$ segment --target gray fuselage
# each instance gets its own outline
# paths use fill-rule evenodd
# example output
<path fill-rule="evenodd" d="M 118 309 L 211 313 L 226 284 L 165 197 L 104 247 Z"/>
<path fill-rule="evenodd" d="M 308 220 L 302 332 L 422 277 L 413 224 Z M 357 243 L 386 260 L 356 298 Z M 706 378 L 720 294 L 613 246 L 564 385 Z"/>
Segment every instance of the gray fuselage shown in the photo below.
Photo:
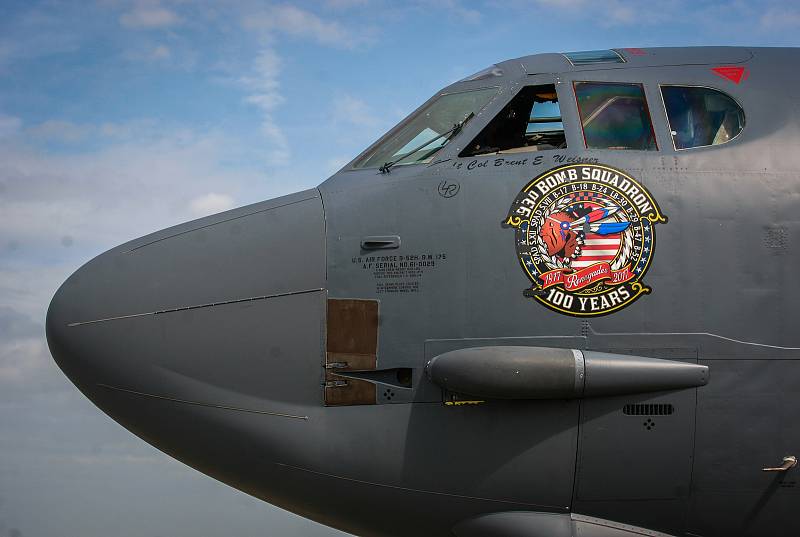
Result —
<path fill-rule="evenodd" d="M 792 422 L 800 412 L 800 338 L 793 308 L 800 300 L 796 277 L 800 244 L 800 106 L 794 92 L 800 85 L 797 49 L 720 48 L 620 50 L 625 63 L 573 65 L 561 54 L 536 55 L 500 63 L 494 76 L 455 83 L 435 96 L 492 87 L 496 94 L 425 164 L 396 163 L 388 172 L 348 165 L 316 188 L 186 223 L 123 244 L 93 259 L 69 278 L 54 296 L 47 318 L 48 342 L 58 365 L 95 404 L 136 435 L 201 472 L 273 504 L 328 525 L 364 536 L 575 535 L 800 536 L 798 470 L 762 472 L 800 451 L 800 433 Z M 647 288 L 634 301 L 602 304 L 576 292 L 571 314 L 540 302 L 516 243 L 521 236 L 507 225 L 510 209 L 524 188 L 546 172 L 583 163 L 623 171 L 653 199 L 664 219 L 654 224 L 643 274 L 629 276 Z M 425 370 L 429 361 L 446 353 L 472 347 L 572 349 L 709 366 L 710 379 L 704 386 L 656 391 L 542 396 L 482 397 L 450 393 Z M 586 81 L 642 84 L 657 146 L 650 150 L 587 149 L 573 83 Z M 460 157 L 470 143 L 520 90 L 530 85 L 556 87 L 566 147 Z M 676 151 L 659 87 L 665 84 L 719 89 L 742 106 L 747 122 L 739 135 L 724 144 Z M 737 81 L 712 69 L 742 67 Z M 350 334 L 354 309 L 362 323 Z M 331 333 L 332 311 L 341 327 Z"/>

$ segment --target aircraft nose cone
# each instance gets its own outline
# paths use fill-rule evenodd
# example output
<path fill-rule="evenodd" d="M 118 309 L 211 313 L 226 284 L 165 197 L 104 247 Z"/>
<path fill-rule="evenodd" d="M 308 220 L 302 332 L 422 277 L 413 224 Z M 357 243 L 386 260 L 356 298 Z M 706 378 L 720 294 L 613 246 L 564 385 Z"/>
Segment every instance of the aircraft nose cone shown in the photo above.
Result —
<path fill-rule="evenodd" d="M 318 191 L 314 189 L 194 221 L 131 241 L 96 257 L 73 274 L 54 295 L 48 311 L 46 325 L 48 344 L 56 363 L 84 394 L 124 425 L 142 422 L 134 404 L 116 405 L 115 399 L 136 397 L 161 402 L 188 402 L 211 407 L 282 411 L 320 399 L 319 373 L 325 301 L 324 219 Z"/>
<path fill-rule="evenodd" d="M 103 360 L 96 358 L 102 351 L 95 346 L 91 339 L 81 335 L 71 324 L 82 317 L 82 306 L 85 302 L 77 292 L 76 283 L 93 271 L 82 268 L 72 275 L 58 290 L 51 301 L 46 317 L 46 335 L 51 354 L 57 364 L 72 382 L 86 393 L 102 376 L 101 370 L 105 364 Z"/>

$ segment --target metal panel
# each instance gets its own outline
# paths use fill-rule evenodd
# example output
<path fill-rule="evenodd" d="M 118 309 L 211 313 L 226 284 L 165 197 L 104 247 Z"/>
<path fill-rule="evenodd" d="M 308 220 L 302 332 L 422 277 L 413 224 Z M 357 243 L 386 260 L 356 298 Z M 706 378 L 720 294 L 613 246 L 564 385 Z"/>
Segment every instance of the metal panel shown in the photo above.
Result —
<path fill-rule="evenodd" d="M 294 405 L 319 405 L 320 365 L 322 358 L 324 291 L 287 296 L 109 321 L 71 327 L 49 326 L 59 364 L 79 386 L 90 394 L 98 390 L 98 384 L 189 402 L 261 411 L 299 412 Z"/>
<path fill-rule="evenodd" d="M 687 496 L 691 470 L 695 401 L 695 389 L 655 395 L 623 396 L 583 400 L 577 491 L 576 498 L 581 501 L 604 500 L 634 500 L 682 498 Z M 630 404 L 671 404 L 675 410 L 669 415 L 625 415 L 624 407 Z"/>
<path fill-rule="evenodd" d="M 780 465 L 783 456 L 800 454 L 800 432 L 795 423 L 800 410 L 800 361 L 796 360 L 708 360 L 715 373 L 712 383 L 698 393 L 698 430 L 689 521 L 689 528 L 693 533 L 712 536 L 767 535 L 771 537 L 787 537 L 800 535 L 800 519 L 795 514 L 800 501 L 800 489 L 797 468 L 784 473 L 763 472 L 761 468 Z"/>
<path fill-rule="evenodd" d="M 691 475 L 695 420 L 696 388 L 677 391 L 613 397 L 583 399 L 581 410 L 581 425 L 574 512 L 625 522 L 663 531 L 674 532 L 684 527 Z M 604 335 L 590 334 L 589 345 L 601 351 L 683 361 L 694 363 L 697 359 L 697 349 L 674 347 L 646 348 L 655 341 L 643 336 Z M 666 415 L 628 415 L 624 412 L 626 405 L 647 405 L 646 408 L 657 409 L 662 405 L 672 405 L 673 413 Z M 641 509 L 630 509 L 631 502 L 637 502 Z M 600 342 L 611 346 L 599 348 Z"/>
<path fill-rule="evenodd" d="M 617 49 L 625 59 L 625 63 L 616 64 L 588 64 L 572 67 L 563 56 L 554 54 L 544 54 L 529 56 L 521 59 L 523 67 L 528 74 L 553 73 L 568 71 L 595 70 L 599 68 L 608 69 L 628 69 L 632 67 L 659 67 L 706 64 L 714 65 L 719 64 L 726 65 L 744 63 L 751 59 L 753 55 L 748 49 L 737 47 L 699 47 L 693 50 L 693 54 L 687 56 L 685 48 L 662 47 L 642 49 Z M 557 56 L 561 56 L 559 63 Z"/>
<path fill-rule="evenodd" d="M 378 327 L 379 317 L 377 300 L 329 299 L 327 306 L 327 347 L 328 363 L 337 362 L 347 362 L 348 369 L 374 369 L 377 352 Z"/>
<path fill-rule="evenodd" d="M 319 192 L 315 189 L 282 198 L 237 209 L 171 228 L 118 247 L 93 259 L 66 281 L 60 292 L 70 294 L 60 302 L 67 322 L 79 322 L 274 295 L 325 288 L 325 244 L 323 211 Z"/>
<path fill-rule="evenodd" d="M 340 372 L 375 370 L 377 363 L 378 329 L 379 323 L 379 305 L 377 300 L 329 299 L 327 306 L 327 336 L 324 397 L 326 405 L 333 406 L 375 404 L 377 399 L 377 389 L 375 383 L 364 380 L 336 375 Z"/>

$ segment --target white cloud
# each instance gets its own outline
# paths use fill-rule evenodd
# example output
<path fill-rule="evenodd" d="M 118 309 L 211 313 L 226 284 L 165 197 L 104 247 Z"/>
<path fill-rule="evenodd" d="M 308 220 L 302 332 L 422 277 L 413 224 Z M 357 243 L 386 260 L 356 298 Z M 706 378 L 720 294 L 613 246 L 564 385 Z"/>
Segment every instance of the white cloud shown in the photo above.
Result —
<path fill-rule="evenodd" d="M 26 129 L 28 133 L 37 138 L 49 141 L 54 141 L 66 143 L 74 143 L 79 142 L 85 139 L 89 133 L 89 128 L 85 125 L 76 124 L 72 122 L 59 120 L 49 120 Z"/>
<path fill-rule="evenodd" d="M 85 261 L 119 243 L 161 228 L 232 207 L 238 191 L 247 194 L 246 203 L 285 193 L 292 185 L 283 185 L 283 190 L 264 188 L 265 177 L 251 169 L 230 167 L 230 151 L 237 151 L 235 141 L 212 133 L 199 135 L 187 130 L 166 129 L 163 125 L 142 121 L 134 124 L 70 125 L 65 129 L 84 129 L 93 136 L 105 130 L 115 135 L 110 144 L 90 152 L 74 153 L 53 153 L 23 145 L 21 135 L 0 146 L 0 279 L 0 406 L 24 391 L 26 395 L 43 390 L 63 389 L 66 382 L 53 366 L 44 337 L 44 318 L 48 303 L 60 284 Z"/>
<path fill-rule="evenodd" d="M 12 56 L 13 49 L 9 43 L 0 42 L 0 73 L 3 73 Z"/>
<path fill-rule="evenodd" d="M 150 34 L 144 35 L 138 34 L 130 37 L 120 55 L 122 59 L 137 63 L 155 64 L 161 67 L 169 67 L 171 72 L 179 71 L 198 72 L 207 66 L 199 61 L 202 57 L 199 50 L 186 40 L 182 33 L 171 29 L 167 38 L 168 43 L 153 41 Z"/>
<path fill-rule="evenodd" d="M 336 121 L 344 122 L 359 126 L 372 127 L 377 126 L 381 121 L 372 111 L 366 102 L 350 95 L 345 95 L 336 99 L 333 104 L 333 116 Z"/>
<path fill-rule="evenodd" d="M 141 0 L 135 4 L 131 10 L 121 15 L 119 20 L 122 25 L 129 28 L 143 29 L 162 28 L 172 26 L 180 22 L 180 18 L 172 11 L 161 6 L 157 0 Z"/>
<path fill-rule="evenodd" d="M 264 43 L 275 44 L 277 35 L 285 35 L 341 48 L 353 48 L 359 44 L 369 42 L 370 29 L 362 29 L 356 33 L 334 20 L 324 19 L 316 14 L 293 5 L 281 4 L 246 14 L 242 20 L 243 26 L 257 34 Z M 274 111 L 286 101 L 279 88 L 279 78 L 282 68 L 282 60 L 274 46 L 267 46 L 260 51 L 254 61 L 250 74 L 238 80 L 249 91 L 244 101 L 258 108 L 262 115 L 260 131 L 267 141 L 266 155 L 270 164 L 279 166 L 287 163 L 291 155 L 288 139 L 274 117 Z M 350 114 L 350 123 L 362 125 L 374 125 L 376 122 L 364 105 L 356 100 L 346 101 L 339 104 L 342 116 Z M 344 1 L 328 7 L 348 7 L 353 5 L 353 1 Z"/>
<path fill-rule="evenodd" d="M 169 59 L 171 56 L 171 52 L 170 48 L 164 45 L 159 45 L 152 49 L 150 56 L 150 59 L 154 60 L 158 60 Z"/>
<path fill-rule="evenodd" d="M 0 386 L 27 381 L 40 368 L 49 362 L 49 356 L 47 348 L 42 337 L 43 333 L 42 327 L 10 307 L 4 306 L 0 308 Z"/>
<path fill-rule="evenodd" d="M 331 175 L 335 173 L 348 163 L 349 163 L 352 157 L 346 156 L 339 156 L 328 160 L 326 163 L 326 169 L 327 173 Z"/>
<path fill-rule="evenodd" d="M 608 6 L 610 18 L 613 21 L 620 24 L 630 24 L 637 21 L 636 11 L 641 8 L 635 9 L 633 6 L 625 4 L 621 2 L 610 2 Z"/>
<path fill-rule="evenodd" d="M 192 199 L 189 203 L 190 210 L 198 217 L 210 215 L 230 209 L 234 207 L 234 199 L 229 195 L 212 192 Z"/>
<path fill-rule="evenodd" d="M 289 144 L 282 130 L 275 121 L 272 115 L 273 110 L 285 101 L 279 90 L 279 75 L 281 71 L 282 61 L 276 51 L 270 48 L 264 48 L 257 56 L 253 63 L 251 74 L 240 79 L 240 83 L 252 93 L 245 97 L 246 102 L 255 106 L 262 111 L 261 129 L 262 135 L 266 138 L 269 144 L 266 155 L 268 162 L 274 165 L 282 165 L 288 162 L 290 155 Z"/>
<path fill-rule="evenodd" d="M 33 6 L 30 10 L 22 10 L 16 17 L 9 14 L 3 21 L 4 25 L 0 37 L 0 70 L 13 63 L 37 58 L 41 58 L 57 54 L 65 54 L 77 51 L 86 37 L 68 15 L 54 13 L 53 6 L 44 9 Z"/>
<path fill-rule="evenodd" d="M 540 10 L 546 9 L 552 12 L 564 12 L 571 17 L 576 15 L 583 18 L 596 20 L 599 25 L 606 26 L 651 23 L 659 22 L 671 17 L 676 10 L 677 1 L 673 0 L 662 0 L 658 10 L 646 8 L 642 3 L 634 0 L 607 0 L 603 2 L 598 2 L 590 0 L 534 0 Z M 677 12 L 683 16 L 684 10 L 678 8 Z"/>
<path fill-rule="evenodd" d="M 774 7 L 767 10 L 762 16 L 760 20 L 761 27 L 766 30 L 773 30 L 779 28 L 800 27 L 800 10 L 783 7 Z"/>
<path fill-rule="evenodd" d="M 399 119 L 405 116 L 405 112 L 399 115 L 383 107 L 377 112 L 365 101 L 352 95 L 345 94 L 333 98 L 328 108 L 331 110 L 330 121 L 328 128 L 337 133 L 336 143 L 338 152 L 347 152 L 352 157 L 378 138 L 382 133 L 386 131 Z M 335 165 L 329 162 L 326 168 L 327 171 L 336 171 L 340 168 L 330 169 Z M 346 164 L 347 159 L 340 165 Z"/>
<path fill-rule="evenodd" d="M 130 140 L 135 139 L 140 141 L 149 140 L 163 136 L 163 126 L 153 119 L 139 119 L 120 123 L 110 122 L 106 122 L 96 126 L 97 135 L 118 140 Z"/>
<path fill-rule="evenodd" d="M 70 273 L 76 269 L 80 261 L 42 264 L 34 261 L 21 260 L 22 244 L 4 234 L 3 240 L 0 244 L 0 265 L 0 295 L 2 302 L 0 309 L 0 326 L 2 322 L 2 307 L 8 308 L 20 316 L 44 324 L 46 306 L 58 287 Z M 7 337 L 0 335 L 0 342 Z M 56 250 L 59 254 L 63 252 Z"/>
<path fill-rule="evenodd" d="M 591 2 L 588 0 L 537 0 L 536 3 L 539 4 L 543 4 L 555 9 L 574 9 L 583 7 L 589 4 Z"/>
<path fill-rule="evenodd" d="M 249 95 L 245 98 L 245 101 L 256 106 L 265 111 L 270 111 L 283 103 L 285 99 L 276 91 L 264 91 L 266 92 Z"/>
<path fill-rule="evenodd" d="M 180 139 L 189 140 L 195 135 L 188 130 L 172 129 L 165 138 L 164 125 L 153 119 L 139 119 L 123 122 L 106 122 L 101 124 L 83 123 L 78 123 L 62 120 L 48 120 L 25 129 L 24 133 L 30 136 L 33 140 L 38 141 L 68 143 L 77 143 L 89 140 L 117 143 L 125 141 L 135 141 L 142 143 L 169 138 L 175 141 Z"/>
<path fill-rule="evenodd" d="M 196 210 L 203 206 L 191 202 L 211 193 L 224 192 L 232 198 L 241 190 L 254 195 L 264 194 L 242 186 L 262 183 L 265 179 L 251 169 L 231 169 L 227 155 L 236 150 L 236 141 L 211 133 L 199 135 L 188 130 L 157 128 L 158 134 L 136 135 L 136 128 L 132 127 L 133 139 L 124 138 L 127 130 L 120 126 L 91 126 L 92 133 L 106 129 L 119 131 L 121 137 L 97 150 L 73 154 L 49 153 L 17 144 L 0 147 L 0 212 L 3 216 L 3 224 L 0 228 L 0 248 L 13 248 L 13 256 L 0 255 L 0 269 L 11 272 L 25 269 L 6 266 L 4 259 L 29 259 L 57 257 L 82 259 L 131 238 L 196 217 Z M 7 288 L 0 279 L 0 293 L 5 297 Z M 205 208 L 212 211 L 212 199 L 208 198 Z M 140 218 L 143 210 L 149 215 L 145 222 Z M 216 198 L 217 207 L 221 207 L 222 199 Z"/>
<path fill-rule="evenodd" d="M 251 74 L 241 78 L 241 82 L 247 88 L 254 92 L 246 97 L 246 101 L 257 106 L 266 112 L 270 112 L 285 100 L 278 90 L 279 86 L 278 78 L 281 70 L 282 62 L 280 56 L 272 49 L 268 48 L 260 51 L 253 63 Z"/>
<path fill-rule="evenodd" d="M 266 115 L 262 120 L 261 131 L 264 136 L 270 144 L 267 150 L 266 157 L 268 162 L 273 165 L 285 165 L 290 160 L 291 152 L 287 138 L 281 129 L 270 116 Z"/>
<path fill-rule="evenodd" d="M 335 9 L 347 9 L 359 6 L 363 6 L 369 3 L 369 0 L 326 0 L 325 3 L 327 7 Z"/>
<path fill-rule="evenodd" d="M 252 169 L 231 167 L 231 154 L 237 154 L 236 141 L 211 132 L 200 135 L 184 129 L 170 129 L 151 121 L 144 120 L 130 124 L 82 125 L 50 123 L 44 131 L 60 135 L 75 129 L 97 136 L 104 131 L 114 135 L 103 148 L 77 153 L 53 153 L 22 144 L 27 130 L 0 146 L 0 281 L 0 406 L 20 393 L 64 388 L 66 380 L 55 370 L 44 339 L 44 318 L 48 303 L 60 284 L 85 261 L 107 249 L 134 237 L 190 219 L 231 208 L 238 193 L 246 193 L 245 203 L 259 201 L 292 189 L 291 183 L 270 189 L 264 176 Z"/>
<path fill-rule="evenodd" d="M 478 10 L 464 7 L 460 1 L 456 0 L 427 0 L 424 4 L 447 11 L 465 22 L 474 24 L 481 21 L 482 15 Z"/>
<path fill-rule="evenodd" d="M 20 119 L 16 117 L 3 115 L 0 114 L 0 139 L 11 136 L 17 133 L 20 128 L 22 123 Z"/>
<path fill-rule="evenodd" d="M 0 342 L 0 385 L 23 382 L 29 379 L 35 372 L 49 361 L 48 351 L 42 336 L 19 339 L 13 339 Z"/>
<path fill-rule="evenodd" d="M 47 462 L 58 464 L 64 464 L 86 466 L 108 466 L 131 465 L 144 465 L 148 466 L 169 464 L 173 464 L 176 460 L 162 455 L 151 455 L 147 456 L 130 454 L 96 454 L 83 455 L 55 456 L 47 458 Z"/>
<path fill-rule="evenodd" d="M 266 33 L 268 36 L 276 33 L 280 33 L 300 38 L 307 38 L 323 44 L 346 48 L 352 48 L 358 44 L 368 40 L 365 36 L 360 36 L 347 29 L 338 22 L 325 20 L 315 14 L 292 5 L 279 5 L 246 16 L 243 23 L 245 28 Z"/>

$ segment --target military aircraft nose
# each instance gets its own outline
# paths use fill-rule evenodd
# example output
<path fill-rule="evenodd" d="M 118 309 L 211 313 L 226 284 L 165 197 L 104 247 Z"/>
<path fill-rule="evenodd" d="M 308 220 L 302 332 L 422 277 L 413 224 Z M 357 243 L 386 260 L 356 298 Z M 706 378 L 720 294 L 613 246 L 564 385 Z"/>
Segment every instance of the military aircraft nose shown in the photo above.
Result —
<path fill-rule="evenodd" d="M 94 353 L 90 351 L 92 344 L 87 345 L 86 338 L 81 338 L 77 332 L 70 326 L 77 318 L 81 318 L 81 299 L 75 291 L 75 283 L 84 277 L 88 271 L 82 268 L 77 271 L 58 290 L 51 301 L 47 314 L 46 325 L 46 335 L 51 354 L 58 365 L 73 383 L 85 392 L 96 382 L 99 373 L 98 366 L 103 366 L 103 360 L 92 360 Z"/>
<path fill-rule="evenodd" d="M 318 403 L 325 293 L 324 217 L 318 191 L 313 189 L 169 228 L 119 246 L 93 259 L 73 274 L 54 295 L 47 314 L 47 338 L 54 359 L 69 378 L 95 403 L 123 424 L 142 423 L 130 399 L 178 403 L 194 403 L 200 406 L 249 410 L 254 412 L 301 413 L 303 406 Z M 129 398 L 126 405 L 116 404 L 122 398 Z"/>

